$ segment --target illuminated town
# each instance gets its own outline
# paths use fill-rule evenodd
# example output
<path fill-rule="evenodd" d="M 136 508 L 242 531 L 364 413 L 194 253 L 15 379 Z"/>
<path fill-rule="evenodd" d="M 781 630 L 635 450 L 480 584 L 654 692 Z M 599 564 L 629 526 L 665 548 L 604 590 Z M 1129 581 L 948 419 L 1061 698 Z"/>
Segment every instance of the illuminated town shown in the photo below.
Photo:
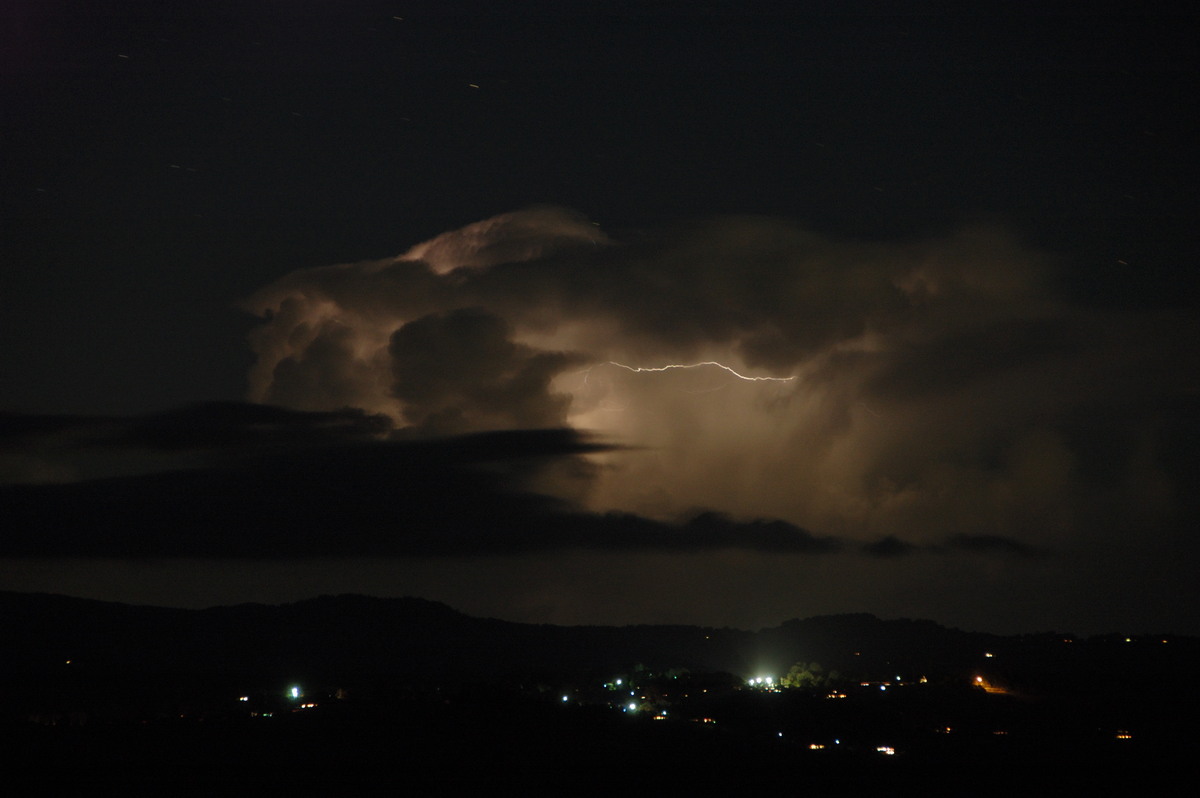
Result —
<path fill-rule="evenodd" d="M 625 761 L 627 772 L 655 792 L 692 789 L 703 783 L 777 788 L 801 777 L 820 790 L 872 793 L 888 785 L 909 788 L 937 777 L 952 791 L 985 774 L 989 784 L 971 794 L 1003 794 L 1053 762 L 1084 771 L 1086 779 L 1141 786 L 1177 769 L 1195 738 L 1189 717 L 1176 709 L 1197 698 L 1192 674 L 1200 657 L 1200 641 L 1187 637 L 1110 635 L 1091 639 L 1056 633 L 1007 637 L 964 633 L 923 621 L 885 621 L 866 615 L 812 618 L 757 632 L 695 627 L 551 627 L 470 618 L 429 602 L 341 596 L 276 607 L 227 608 L 215 626 L 212 614 L 161 610 L 178 631 L 145 637 L 146 608 L 8 596 L 33 615 L 21 633 L 34 646 L 6 660 L 0 717 L 19 756 L 13 779 L 24 785 L 61 763 L 63 785 L 94 783 L 136 787 L 142 778 L 186 784 L 207 778 L 242 779 L 251 787 L 337 777 L 361 786 L 398 785 L 473 790 L 487 783 L 517 784 L 528 778 L 550 791 L 580 786 L 606 793 L 617 785 L 606 762 Z M 102 628 L 134 647 L 124 652 L 90 630 Z M 459 771 L 454 763 L 468 750 L 479 771 Z"/>

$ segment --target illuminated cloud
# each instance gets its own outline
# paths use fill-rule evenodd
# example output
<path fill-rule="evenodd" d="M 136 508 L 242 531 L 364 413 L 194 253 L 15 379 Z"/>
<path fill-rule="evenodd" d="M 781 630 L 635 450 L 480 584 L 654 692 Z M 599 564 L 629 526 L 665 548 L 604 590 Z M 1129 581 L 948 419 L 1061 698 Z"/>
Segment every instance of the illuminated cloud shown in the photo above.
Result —
<path fill-rule="evenodd" d="M 1011 541 L 1008 552 L 1069 549 L 1098 525 L 1158 523 L 1178 516 L 1179 490 L 1171 463 L 1182 457 L 1160 410 L 1179 399 L 1196 367 L 1194 319 L 1142 316 L 1074 305 L 1058 295 L 1053 262 L 994 225 L 968 227 L 937 238 L 891 242 L 837 242 L 780 219 L 725 217 L 654 233 L 608 237 L 586 219 L 566 211 L 540 208 L 501 216 L 444 234 L 396 258 L 295 272 L 258 292 L 247 305 L 265 320 L 250 338 L 258 359 L 251 373 L 251 398 L 317 412 L 349 407 L 387 415 L 409 432 L 444 433 L 568 425 L 624 447 L 592 455 L 592 479 L 572 496 L 596 512 L 617 511 L 667 521 L 708 508 L 739 518 L 771 518 L 863 544 L 874 555 L 902 554 L 889 540 L 999 554 L 979 541 Z"/>
<path fill-rule="evenodd" d="M 574 360 L 570 355 L 539 351 L 511 341 L 508 325 L 500 318 L 476 307 L 425 316 L 403 325 L 392 334 L 388 348 L 394 380 L 393 395 L 400 400 L 405 420 L 421 429 L 443 433 L 485 429 L 526 429 L 565 426 L 570 397 L 549 392 L 550 381 Z"/>

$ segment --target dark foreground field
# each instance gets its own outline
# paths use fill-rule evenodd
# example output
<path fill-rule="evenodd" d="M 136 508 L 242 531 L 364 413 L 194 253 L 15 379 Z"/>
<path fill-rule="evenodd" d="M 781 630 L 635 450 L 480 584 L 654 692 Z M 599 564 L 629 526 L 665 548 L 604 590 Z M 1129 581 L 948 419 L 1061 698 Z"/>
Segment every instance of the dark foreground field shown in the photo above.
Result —
<path fill-rule="evenodd" d="M 386 711 L 311 712 L 264 719 L 187 720 L 75 727 L 18 725 L 5 729 L 5 780 L 8 794 L 85 795 L 110 794 L 268 795 L 371 794 L 464 795 L 501 791 L 530 795 L 750 794 L 761 795 L 1190 795 L 1194 761 L 1182 745 L 1094 739 L 1083 742 L 962 736 L 910 740 L 890 756 L 859 740 L 814 751 L 806 740 L 700 723 L 633 718 L 598 707 L 557 707 L 551 704 L 465 705 L 415 701 Z"/>

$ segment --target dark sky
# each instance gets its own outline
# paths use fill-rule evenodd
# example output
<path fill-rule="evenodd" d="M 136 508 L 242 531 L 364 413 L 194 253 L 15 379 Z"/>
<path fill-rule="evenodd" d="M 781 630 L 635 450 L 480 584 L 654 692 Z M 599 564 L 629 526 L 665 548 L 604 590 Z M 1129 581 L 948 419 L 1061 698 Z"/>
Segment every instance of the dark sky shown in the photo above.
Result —
<path fill-rule="evenodd" d="M 823 612 L 868 611 L 993 630 L 1197 630 L 1197 297 L 1196 18 L 1144 3 L 970 4 L 716 2 L 82 2 L 15 0 L 4 6 L 0 133 L 0 510 L 14 522 L 0 537 L 0 587 L 189 606 L 350 591 L 435 598 L 470 612 L 549 622 L 680 621 L 752 626 Z"/>

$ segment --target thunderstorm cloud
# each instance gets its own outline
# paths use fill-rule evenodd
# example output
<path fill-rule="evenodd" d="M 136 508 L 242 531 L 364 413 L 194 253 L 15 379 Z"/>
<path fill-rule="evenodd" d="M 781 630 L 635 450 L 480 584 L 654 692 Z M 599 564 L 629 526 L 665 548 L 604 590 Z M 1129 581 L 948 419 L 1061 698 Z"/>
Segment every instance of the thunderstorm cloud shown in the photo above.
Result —
<path fill-rule="evenodd" d="M 709 508 L 737 518 L 773 518 L 842 538 L 883 541 L 864 551 L 893 556 L 906 551 L 890 539 L 946 550 L 1016 554 L 1067 547 L 1098 523 L 1135 525 L 1177 517 L 1179 490 L 1169 463 L 1182 455 L 1166 409 L 1191 400 L 1184 375 L 1195 372 L 1194 320 L 1087 308 L 1060 296 L 1054 260 L 994 225 L 967 227 L 939 237 L 889 242 L 836 241 L 783 220 L 755 217 L 719 218 L 662 231 L 607 234 L 582 216 L 552 207 L 504 214 L 440 236 L 398 257 L 294 272 L 252 296 L 246 306 L 265 320 L 252 335 L 251 399 L 315 412 L 354 408 L 388 417 L 415 435 L 569 426 L 623 446 L 591 457 L 595 472 L 578 498 L 595 512 L 620 511 L 670 521 Z"/>
<path fill-rule="evenodd" d="M 249 404 L 200 405 L 141 417 L 0 416 L 0 502 L 6 508 L 0 560 L 10 584 L 39 584 L 37 575 L 59 566 L 99 593 L 121 589 L 123 570 L 159 586 L 132 598 L 152 602 L 189 578 L 198 604 L 219 584 L 237 582 L 243 600 L 292 600 L 313 591 L 413 592 L 477 611 L 546 622 L 703 621 L 747 626 L 846 607 L 980 624 L 1039 626 L 1049 605 L 1061 618 L 1121 622 L 1131 587 L 1164 618 L 1179 617 L 1178 593 L 1192 583 L 1197 506 L 1197 320 L 1175 313 L 1086 305 L 1065 292 L 1058 262 L 993 224 L 898 241 L 839 241 L 776 218 L 726 217 L 659 230 L 606 231 L 570 210 L 536 208 L 492 218 L 417 245 L 398 257 L 293 271 L 244 300 L 261 321 L 250 335 Z"/>

